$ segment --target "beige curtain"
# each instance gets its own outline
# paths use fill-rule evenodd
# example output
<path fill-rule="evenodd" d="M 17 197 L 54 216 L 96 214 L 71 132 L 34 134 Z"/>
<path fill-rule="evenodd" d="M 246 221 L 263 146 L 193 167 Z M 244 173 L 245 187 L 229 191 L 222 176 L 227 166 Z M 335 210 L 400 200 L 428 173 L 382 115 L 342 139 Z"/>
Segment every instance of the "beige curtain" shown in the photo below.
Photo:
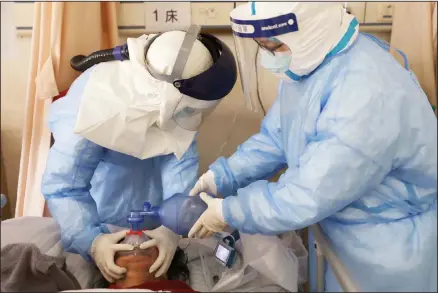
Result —
<path fill-rule="evenodd" d="M 10 201 L 11 199 L 9 195 L 6 180 L 5 170 L 3 156 L 1 151 L 0 154 L 0 189 L 1 193 L 5 195 L 8 201 L 5 207 L 2 209 L 1 214 L 1 220 L 3 220 L 11 218 L 12 213 L 10 208 L 11 206 Z M 1 150 L 1 145 L 0 148 Z"/>
<path fill-rule="evenodd" d="M 41 216 L 46 213 L 45 202 L 41 192 L 41 179 L 45 168 L 51 137 L 47 124 L 48 111 L 53 97 L 70 86 L 72 82 L 78 75 L 70 66 L 69 61 L 74 55 L 81 54 L 86 55 L 97 50 L 114 46 L 118 43 L 118 38 L 115 2 L 35 2 L 31 50 L 31 58 L 28 82 L 20 166 L 15 216 Z"/>
<path fill-rule="evenodd" d="M 434 55 L 435 77 L 436 77 L 436 86 L 437 90 L 436 91 L 438 92 L 438 66 L 437 62 L 438 54 L 438 48 L 437 44 L 438 40 L 437 33 L 438 11 L 438 4 L 436 1 L 434 4 L 434 10 L 432 19 L 433 21 L 432 25 L 433 27 L 433 33 L 432 33 L 434 40 L 433 39 Z M 437 92 L 437 97 L 438 95 L 438 93 Z M 435 98 L 437 98 L 438 101 L 438 97 Z"/>
<path fill-rule="evenodd" d="M 410 67 L 418 78 L 421 85 L 428 97 L 430 102 L 433 106 L 437 106 L 437 10 L 437 2 L 400 2 L 395 4 L 392 28 L 391 45 L 403 51 L 408 57 Z M 400 62 L 402 60 L 395 54 Z"/>

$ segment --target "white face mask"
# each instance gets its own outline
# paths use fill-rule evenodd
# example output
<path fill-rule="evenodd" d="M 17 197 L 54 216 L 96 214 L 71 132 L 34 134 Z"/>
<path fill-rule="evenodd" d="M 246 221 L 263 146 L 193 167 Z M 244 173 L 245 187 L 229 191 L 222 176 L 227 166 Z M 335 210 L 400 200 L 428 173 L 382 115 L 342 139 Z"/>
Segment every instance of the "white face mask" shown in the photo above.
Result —
<path fill-rule="evenodd" d="M 281 74 L 289 70 L 292 54 L 290 51 L 284 52 L 275 52 L 275 54 L 274 55 L 270 53 L 265 50 L 261 49 L 261 59 L 260 61 L 262 66 L 268 70 L 273 73 L 280 74 Z"/>

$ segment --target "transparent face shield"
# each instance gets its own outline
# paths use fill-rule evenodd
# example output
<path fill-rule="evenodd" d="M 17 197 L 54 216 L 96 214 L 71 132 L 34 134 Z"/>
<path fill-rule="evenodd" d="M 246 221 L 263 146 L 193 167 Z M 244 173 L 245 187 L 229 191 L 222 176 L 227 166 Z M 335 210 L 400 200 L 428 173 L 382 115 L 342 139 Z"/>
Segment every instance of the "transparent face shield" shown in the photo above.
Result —
<path fill-rule="evenodd" d="M 258 66 L 259 58 L 261 54 L 272 55 L 286 45 L 274 37 L 291 32 L 298 31 L 298 26 L 295 14 L 291 13 L 267 19 L 257 20 L 252 19 L 248 20 L 238 18 L 239 10 L 231 15 L 231 24 L 233 32 L 236 50 L 238 65 L 245 102 L 248 109 L 258 112 L 262 107 L 259 93 Z"/>
<path fill-rule="evenodd" d="M 220 101 L 220 99 L 212 100 L 204 100 L 193 98 L 183 94 L 179 94 L 177 100 L 174 96 L 171 100 L 167 100 L 164 112 L 162 115 L 165 120 L 171 119 L 173 121 L 164 121 L 160 127 L 165 128 L 172 128 L 172 122 L 177 124 L 181 128 L 192 131 L 196 131 L 200 126 L 204 120 L 214 109 Z M 194 43 L 197 39 L 200 31 L 200 26 L 192 25 L 187 32 L 177 56 L 171 75 L 157 73 L 146 63 L 149 72 L 154 78 L 171 83 L 177 90 L 181 85 L 181 77 L 187 62 L 190 53 Z M 150 43 L 152 45 L 153 38 Z M 169 99 L 169 97 L 164 98 Z"/>
<path fill-rule="evenodd" d="M 210 115 L 217 105 L 219 104 L 220 100 L 208 101 L 204 101 L 195 99 L 188 96 L 183 95 L 176 106 L 172 116 L 172 120 L 178 125 L 184 129 L 194 131 L 198 129 L 203 122 L 206 117 Z"/>

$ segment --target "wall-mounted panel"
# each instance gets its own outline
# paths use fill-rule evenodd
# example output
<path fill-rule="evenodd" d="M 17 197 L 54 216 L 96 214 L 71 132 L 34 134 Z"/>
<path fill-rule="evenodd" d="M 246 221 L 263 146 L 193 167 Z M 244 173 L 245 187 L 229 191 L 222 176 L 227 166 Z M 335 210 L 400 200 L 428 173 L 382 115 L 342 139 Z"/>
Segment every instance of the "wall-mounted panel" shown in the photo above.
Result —
<path fill-rule="evenodd" d="M 34 3 L 30 2 L 22 2 L 24 3 L 14 2 L 13 13 L 17 35 L 21 37 L 31 36 L 32 27 L 33 23 L 34 7 Z"/>
<path fill-rule="evenodd" d="M 118 4 L 117 15 L 119 30 L 121 36 L 137 36 L 144 33 L 177 28 L 183 28 L 189 23 L 199 24 L 205 28 L 212 29 L 230 29 L 229 16 L 230 11 L 236 6 L 244 4 L 248 2 L 226 2 L 204 1 L 180 2 L 161 1 L 159 2 L 123 2 Z M 390 32 L 393 13 L 394 2 L 347 2 L 347 10 L 352 14 L 356 16 L 361 24 L 361 31 L 372 32 Z M 14 3 L 14 17 L 17 34 L 22 37 L 31 35 L 34 7 L 33 2 L 27 2 L 17 3 Z M 168 23 L 177 18 L 179 23 Z M 157 23 L 157 18 L 161 19 L 161 24 Z"/>
<path fill-rule="evenodd" d="M 145 25 L 145 21 L 144 6 L 143 2 L 139 2 L 135 3 L 132 2 L 118 3 L 117 10 L 117 18 L 119 27 L 143 28 L 144 30 Z"/>
<path fill-rule="evenodd" d="M 366 8 L 365 23 L 370 24 L 383 24 L 392 23 L 394 6 L 395 2 L 367 2 Z"/>
<path fill-rule="evenodd" d="M 229 18 L 229 14 L 234 7 L 234 2 L 221 3 L 219 2 L 202 2 L 198 3 L 191 3 L 192 19 L 192 23 L 204 26 L 211 27 L 217 26 L 220 27 L 229 26 L 230 23 Z"/>

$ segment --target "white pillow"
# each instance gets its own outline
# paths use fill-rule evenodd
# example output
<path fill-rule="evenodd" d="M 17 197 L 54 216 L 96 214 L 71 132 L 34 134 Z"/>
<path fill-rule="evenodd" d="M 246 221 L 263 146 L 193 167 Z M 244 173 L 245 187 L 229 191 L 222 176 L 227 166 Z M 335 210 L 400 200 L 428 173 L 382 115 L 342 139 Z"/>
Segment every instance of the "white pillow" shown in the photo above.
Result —
<path fill-rule="evenodd" d="M 34 243 L 40 250 L 44 254 L 55 257 L 63 256 L 66 257 L 66 268 L 77 279 L 82 289 L 93 288 L 102 284 L 103 278 L 97 268 L 93 263 L 89 263 L 78 254 L 65 252 L 61 240 L 60 227 L 53 218 L 43 217 L 22 217 L 5 220 L 1 222 L 1 247 L 15 243 Z"/>
<path fill-rule="evenodd" d="M 51 253 L 50 256 L 60 256 L 62 253 L 62 246 L 60 242 L 60 229 L 54 219 L 45 217 L 22 217 L 5 220 L 1 222 L 1 248 L 9 244 L 18 243 L 32 243 L 36 245 L 43 254 Z"/>

